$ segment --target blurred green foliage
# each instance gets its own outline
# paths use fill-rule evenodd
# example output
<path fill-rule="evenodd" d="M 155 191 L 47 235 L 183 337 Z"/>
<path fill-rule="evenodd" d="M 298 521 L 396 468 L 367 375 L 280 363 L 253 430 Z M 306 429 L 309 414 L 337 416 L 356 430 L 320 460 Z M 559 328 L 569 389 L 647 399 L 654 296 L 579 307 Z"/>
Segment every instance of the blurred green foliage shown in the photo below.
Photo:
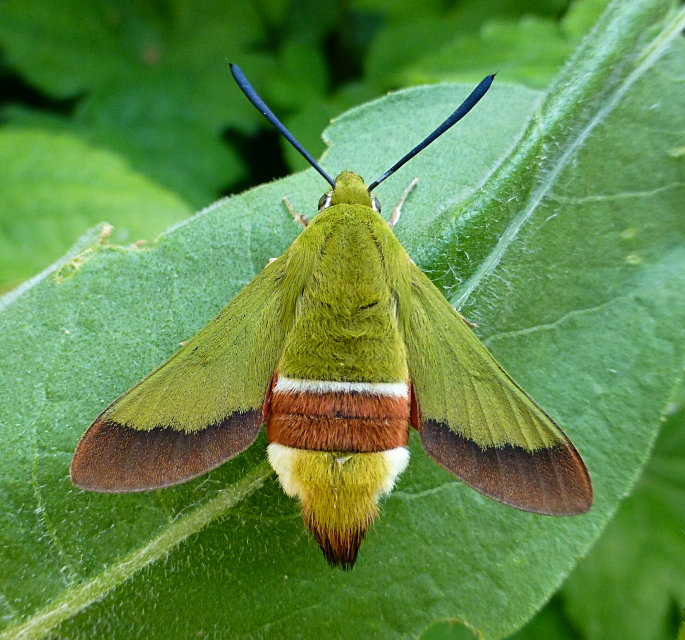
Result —
<path fill-rule="evenodd" d="M 284 143 L 234 87 L 226 61 L 238 62 L 278 115 L 315 157 L 325 151 L 321 133 L 333 116 L 395 88 L 440 81 L 478 80 L 487 73 L 500 70 L 502 79 L 543 88 L 601 11 L 607 0 L 529 0 L 522 2 L 511 0 L 356 0 L 329 2 L 314 0 L 205 0 L 201 1 L 51 0 L 5 0 L 0 6 L 0 112 L 1 124 L 41 148 L 43 176 L 53 167 L 90 164 L 88 153 L 97 158 L 107 151 L 123 172 L 128 167 L 157 186 L 161 211 L 170 197 L 179 200 L 166 219 L 161 214 L 149 217 L 145 207 L 99 207 L 69 200 L 69 194 L 58 189 L 53 198 L 60 203 L 52 211 L 39 196 L 34 203 L 25 175 L 34 173 L 9 136 L 0 137 L 0 154 L 7 169 L 0 192 L 0 292 L 14 286 L 58 258 L 81 233 L 103 218 L 119 229 L 117 239 L 151 239 L 177 219 L 179 207 L 188 211 L 205 206 L 220 197 L 305 167 L 304 159 Z M 61 146 L 67 138 L 55 134 L 70 135 L 81 147 L 68 154 Z M 105 200 L 118 186 L 115 178 L 100 192 Z M 18 207 L 15 193 L 23 193 Z"/>
<path fill-rule="evenodd" d="M 11 288 L 57 259 L 89 227 L 104 219 L 115 225 L 118 243 L 152 238 L 168 226 L 219 197 L 303 168 L 305 162 L 277 136 L 233 86 L 226 61 L 238 62 L 275 112 L 316 157 L 326 149 L 320 133 L 334 115 L 393 89 L 423 83 L 478 80 L 487 73 L 499 72 L 501 80 L 543 89 L 607 4 L 606 0 L 345 0 L 333 3 L 316 0 L 148 0 L 140 3 L 122 0 L 4 1 L 0 6 L 0 159 L 0 290 Z M 682 568 L 685 551 L 684 403 L 681 397 L 675 404 L 652 460 L 635 494 L 627 500 L 593 553 L 583 561 L 562 591 L 517 638 L 587 639 L 620 637 L 625 624 L 642 624 L 644 639 L 674 639 L 681 616 L 675 603 L 683 600 Z M 424 633 L 425 640 L 471 637 L 463 627 L 442 623 Z"/>

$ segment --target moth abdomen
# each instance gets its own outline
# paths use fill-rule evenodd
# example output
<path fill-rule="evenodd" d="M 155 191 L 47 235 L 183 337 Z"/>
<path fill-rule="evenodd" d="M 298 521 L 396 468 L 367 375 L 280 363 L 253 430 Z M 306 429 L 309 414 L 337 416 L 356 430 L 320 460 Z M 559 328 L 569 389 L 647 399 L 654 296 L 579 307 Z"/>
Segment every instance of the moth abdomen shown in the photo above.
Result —
<path fill-rule="evenodd" d="M 353 382 L 298 379 L 280 375 L 275 377 L 270 391 L 267 430 L 269 459 L 286 494 L 301 500 L 304 522 L 313 534 L 331 565 L 352 568 L 358 549 L 369 526 L 378 513 L 378 499 L 391 491 L 397 478 L 406 467 L 409 458 L 408 443 L 410 419 L 409 385 L 406 381 L 388 382 Z"/>
<path fill-rule="evenodd" d="M 378 514 L 378 501 L 381 496 L 390 493 L 397 479 L 407 466 L 409 459 L 409 452 L 406 446 L 380 452 L 362 453 L 315 451 L 290 447 L 271 442 L 268 446 L 268 456 L 270 463 L 278 475 L 280 484 L 287 495 L 299 499 L 305 524 L 314 535 L 329 563 L 347 569 L 353 566 L 360 545 L 370 525 Z"/>

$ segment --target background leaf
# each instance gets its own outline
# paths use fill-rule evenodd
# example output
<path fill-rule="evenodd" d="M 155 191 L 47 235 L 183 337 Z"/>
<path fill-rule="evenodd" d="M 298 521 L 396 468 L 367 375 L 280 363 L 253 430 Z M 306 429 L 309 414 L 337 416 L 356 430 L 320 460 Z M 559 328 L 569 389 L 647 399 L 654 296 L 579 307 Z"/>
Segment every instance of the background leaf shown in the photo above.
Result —
<path fill-rule="evenodd" d="M 403 68 L 396 78 L 400 84 L 414 84 L 461 80 L 477 81 L 494 70 L 510 79 L 538 88 L 545 87 L 608 4 L 608 0 L 577 0 L 561 20 L 547 15 L 502 16 L 501 12 L 492 13 L 475 31 L 452 32 L 440 47 L 423 52 Z"/>
<path fill-rule="evenodd" d="M 297 638 L 303 635 L 400 637 L 415 634 L 437 618 L 459 619 L 488 637 L 503 637 L 522 625 L 558 586 L 579 555 L 585 553 L 637 477 L 657 433 L 660 417 L 683 370 L 683 333 L 682 162 L 677 124 L 683 111 L 683 12 L 670 2 L 637 1 L 613 3 L 592 34 L 545 95 L 499 82 L 477 112 L 378 189 L 387 211 L 414 174 L 422 180 L 408 202 L 397 233 L 413 257 L 478 326 L 479 332 L 507 368 L 564 426 L 586 458 L 597 490 L 596 505 L 587 517 L 552 519 L 514 511 L 477 495 L 430 462 L 413 441 L 413 461 L 364 546 L 358 566 L 352 573 L 331 572 L 303 531 L 296 505 L 283 496 L 264 464 L 264 439 L 244 455 L 188 485 L 146 495 L 97 496 L 74 490 L 67 477 L 72 450 L 85 427 L 110 400 L 158 363 L 211 317 L 298 233 L 280 201 L 286 193 L 300 211 L 309 213 L 325 185 L 312 171 L 264 186 L 218 204 L 163 236 L 154 248 L 124 248 L 99 244 L 0 305 L 0 386 L 3 459 L 0 480 L 0 573 L 3 577 L 0 611 L 6 626 L 3 637 L 177 637 L 208 636 Z M 323 163 L 330 169 L 353 168 L 367 177 L 377 175 L 449 112 L 470 87 L 446 86 L 405 91 L 348 113 L 326 133 L 332 146 Z"/>
<path fill-rule="evenodd" d="M 58 100 L 75 99 L 82 94 L 69 117 L 40 118 L 43 126 L 65 127 L 87 137 L 90 142 L 109 146 L 196 206 L 206 203 L 225 182 L 240 178 L 240 162 L 235 153 L 221 144 L 218 135 L 240 114 L 239 122 L 256 122 L 256 115 L 243 105 L 227 108 L 233 97 L 226 57 L 239 56 L 248 63 L 247 49 L 251 40 L 264 38 L 261 18 L 253 3 L 206 0 L 194 11 L 186 11 L 183 3 L 141 3 L 68 0 L 57 7 L 48 0 L 39 0 L 28 10 L 24 2 L 9 0 L 0 6 L 0 39 L 6 48 L 9 63 L 21 70 L 33 85 Z M 36 125 L 35 114 L 11 111 L 12 119 Z"/>
<path fill-rule="evenodd" d="M 165 228 L 189 215 L 191 210 L 178 197 L 131 170 L 121 159 L 109 152 L 93 148 L 73 136 L 32 129 L 5 127 L 0 132 L 0 163 L 3 167 L 0 178 L 0 286 L 13 285 L 46 267 L 60 256 L 83 230 L 101 220 L 116 224 L 111 240 L 122 244 L 146 239 L 151 240 Z"/>

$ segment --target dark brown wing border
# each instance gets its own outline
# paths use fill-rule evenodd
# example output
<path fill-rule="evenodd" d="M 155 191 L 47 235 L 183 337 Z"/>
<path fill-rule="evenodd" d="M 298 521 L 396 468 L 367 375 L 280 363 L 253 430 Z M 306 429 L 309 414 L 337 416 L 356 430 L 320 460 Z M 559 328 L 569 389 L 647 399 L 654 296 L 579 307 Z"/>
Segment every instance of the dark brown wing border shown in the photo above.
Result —
<path fill-rule="evenodd" d="M 244 413 L 233 413 L 217 424 L 211 425 L 200 431 L 191 433 L 160 427 L 149 430 L 138 430 L 101 418 L 95 421 L 83 436 L 76 449 L 71 466 L 71 478 L 73 483 L 80 488 L 98 492 L 117 493 L 152 490 L 181 483 L 208 472 L 249 447 L 257 437 L 262 424 L 262 408 Z"/>

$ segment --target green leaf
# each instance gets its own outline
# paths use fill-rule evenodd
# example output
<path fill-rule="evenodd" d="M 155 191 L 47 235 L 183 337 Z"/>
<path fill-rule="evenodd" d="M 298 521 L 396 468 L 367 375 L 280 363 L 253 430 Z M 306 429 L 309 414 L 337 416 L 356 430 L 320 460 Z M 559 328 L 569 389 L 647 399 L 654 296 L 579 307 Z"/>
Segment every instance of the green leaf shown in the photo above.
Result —
<path fill-rule="evenodd" d="M 14 127 L 37 128 L 77 137 L 90 145 L 111 151 L 125 159 L 130 166 L 184 199 L 194 206 L 204 205 L 214 198 L 220 185 L 239 180 L 244 175 L 243 163 L 232 149 L 221 142 L 215 133 L 200 124 L 184 121 L 169 114 L 159 117 L 156 109 L 150 107 L 134 87 L 125 89 L 119 87 L 107 96 L 103 92 L 83 102 L 74 120 L 21 107 L 9 107 L 2 112 Z"/>
<path fill-rule="evenodd" d="M 115 225 L 110 240 L 120 244 L 152 239 L 166 227 L 188 216 L 191 212 L 187 205 L 178 198 L 130 169 L 122 159 L 106 151 L 94 148 L 67 134 L 58 134 L 36 129 L 6 127 L 0 131 L 0 160 L 3 170 L 0 174 L 0 290 L 14 285 L 45 268 L 67 250 L 72 243 L 91 226 L 102 219 Z"/>
<path fill-rule="evenodd" d="M 587 558 L 580 563 L 564 588 L 563 595 L 569 617 L 587 640 L 658 640 L 675 637 L 677 632 L 674 623 L 685 608 L 685 538 L 682 534 L 685 530 L 685 402 L 666 422 L 652 456 L 633 494 L 624 503 L 598 543 Z"/>
<path fill-rule="evenodd" d="M 264 438 L 245 454 L 200 479 L 175 488 L 142 495 L 92 495 L 73 489 L 67 471 L 76 441 L 100 410 L 197 330 L 295 237 L 298 229 L 281 203 L 286 194 L 298 210 L 309 214 L 326 186 L 312 170 L 220 202 L 164 235 L 152 249 L 94 246 L 76 266 L 65 265 L 1 305 L 0 385 L 3 465 L 0 469 L 0 575 L 4 576 L 0 609 L 6 628 L 1 638 L 39 638 L 51 633 L 70 638 L 307 637 L 405 637 L 415 635 L 436 619 L 458 619 L 488 638 L 505 637 L 530 619 L 596 539 L 643 466 L 683 364 L 684 266 L 682 202 L 684 168 L 676 123 L 684 110 L 683 73 L 685 11 L 664 0 L 626 0 L 613 4 L 546 94 L 500 83 L 465 121 L 379 187 L 377 194 L 388 212 L 413 176 L 421 181 L 408 200 L 396 232 L 411 254 L 471 320 L 502 363 L 563 426 L 585 457 L 596 488 L 596 504 L 587 516 L 556 519 L 515 511 L 473 492 L 428 460 L 414 438 L 412 462 L 364 545 L 354 572 L 331 572 L 303 529 L 296 504 L 284 496 L 264 463 Z M 348 167 L 375 178 L 452 110 L 471 87 L 441 86 L 404 91 L 347 113 L 326 133 L 332 147 L 322 161 L 332 172 Z"/>
<path fill-rule="evenodd" d="M 164 103 L 163 107 L 178 116 L 183 113 L 215 127 L 250 110 L 236 104 L 235 109 L 227 110 L 226 105 L 233 95 L 229 74 L 225 64 L 207 64 L 208 60 L 221 61 L 246 49 L 265 35 L 259 12 L 250 4 L 236 1 L 206 0 L 201 10 L 190 11 L 183 1 L 177 7 L 139 3 L 64 0 L 58 13 L 48 0 L 36 0 L 29 9 L 18 0 L 7 0 L 1 8 L 0 37 L 5 45 L 9 63 L 23 72 L 35 86 L 56 98 L 71 98 L 83 93 L 109 92 L 113 86 L 136 84 L 152 108 L 162 90 L 187 91 L 184 101 Z M 224 90 L 218 94 L 206 89 L 224 85 Z M 150 81 L 154 83 L 147 92 L 143 91 Z M 217 75 L 225 82 L 215 82 Z"/>
<path fill-rule="evenodd" d="M 554 20 L 546 18 L 526 17 L 518 21 L 496 19 L 488 21 L 479 32 L 455 38 L 436 51 L 426 55 L 404 70 L 403 79 L 412 83 L 434 83 L 444 81 L 477 81 L 490 73 L 496 72 L 500 78 L 509 82 L 518 81 L 533 87 L 542 88 L 552 79 L 572 50 L 572 46 L 564 36 L 560 25 Z"/>
<path fill-rule="evenodd" d="M 478 34 L 483 29 L 488 31 L 494 15 L 503 24 L 516 25 L 523 16 L 528 16 L 527 20 L 556 26 L 556 18 L 564 9 L 566 2 L 543 0 L 463 0 L 446 11 L 442 6 L 431 6 L 423 1 L 420 11 L 416 11 L 417 3 L 391 2 L 373 0 L 373 8 L 361 0 L 357 0 L 356 6 L 380 13 L 386 18 L 371 43 L 365 63 L 365 81 L 379 88 L 391 88 L 406 85 L 410 76 L 417 78 L 412 82 L 423 83 L 429 81 L 430 71 L 442 75 L 441 80 L 455 79 L 464 80 L 465 72 L 470 80 L 480 73 L 482 58 L 487 58 L 489 64 L 496 60 L 496 66 L 492 66 L 481 76 L 505 69 L 511 59 L 519 57 L 519 48 L 531 48 L 537 52 L 544 52 L 548 43 L 537 40 L 526 42 L 525 35 L 515 42 L 515 48 L 511 48 L 512 35 L 507 33 L 508 43 L 500 43 L 490 37 L 486 43 Z M 606 6 L 606 0 L 582 0 L 573 4 L 601 3 Z M 448 54 L 450 48 L 457 48 L 456 56 Z M 421 74 L 424 66 L 428 67 L 425 74 Z M 571 51 L 565 47 L 564 55 Z"/>

